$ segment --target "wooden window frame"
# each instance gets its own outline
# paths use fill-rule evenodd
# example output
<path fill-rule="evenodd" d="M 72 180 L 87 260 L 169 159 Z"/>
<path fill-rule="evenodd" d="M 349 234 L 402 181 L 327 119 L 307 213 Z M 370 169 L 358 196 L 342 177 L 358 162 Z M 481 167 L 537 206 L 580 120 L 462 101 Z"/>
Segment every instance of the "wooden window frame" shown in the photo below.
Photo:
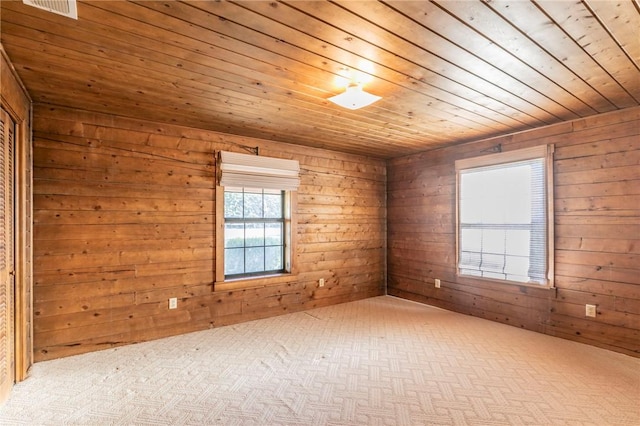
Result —
<path fill-rule="evenodd" d="M 516 150 L 463 159 L 455 161 L 456 183 L 455 213 L 456 223 L 455 245 L 456 249 L 455 265 L 457 278 L 462 282 L 473 284 L 473 282 L 489 282 L 512 285 L 555 289 L 554 279 L 555 275 L 554 260 L 555 255 L 554 242 L 554 203 L 553 162 L 554 144 L 549 144 Z M 461 191 L 460 172 L 462 170 L 479 167 L 511 163 L 535 158 L 544 158 L 545 164 L 546 217 L 547 276 L 545 284 L 523 282 L 461 274 L 459 266 L 460 258 L 460 195 Z"/>

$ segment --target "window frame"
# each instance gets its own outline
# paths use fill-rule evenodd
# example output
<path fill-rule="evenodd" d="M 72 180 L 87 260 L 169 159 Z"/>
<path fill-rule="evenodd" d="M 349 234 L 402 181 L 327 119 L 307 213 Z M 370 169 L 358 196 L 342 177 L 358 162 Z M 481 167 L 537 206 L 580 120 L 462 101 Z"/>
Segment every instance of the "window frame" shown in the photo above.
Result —
<path fill-rule="evenodd" d="M 554 218 L 554 203 L 553 162 L 554 144 L 547 144 L 533 147 L 469 158 L 455 160 L 456 185 L 455 202 L 455 248 L 456 252 L 455 261 L 456 276 L 460 281 L 472 283 L 478 281 L 539 288 L 555 288 L 554 279 L 555 274 L 554 263 Z M 544 180 L 546 195 L 546 231 L 547 235 L 546 242 L 546 260 L 547 270 L 545 283 L 522 282 L 497 278 L 468 275 L 460 273 L 460 259 L 461 225 L 460 221 L 461 171 L 475 168 L 526 161 L 533 159 L 543 159 L 545 167 Z"/>
<path fill-rule="evenodd" d="M 224 230 L 225 226 L 224 209 L 224 187 L 216 184 L 215 203 L 216 210 L 215 215 L 216 220 L 215 235 L 215 274 L 214 291 L 225 291 L 281 284 L 297 280 L 297 269 L 295 260 L 296 246 L 295 230 L 297 229 L 296 213 L 297 209 L 297 191 L 284 190 L 284 256 L 285 272 L 261 275 L 225 278 L 224 263 Z"/>
<path fill-rule="evenodd" d="M 236 187 L 226 187 L 224 191 L 225 205 L 227 194 L 232 193 L 241 194 L 243 201 L 242 217 L 228 217 L 225 210 L 225 232 L 230 224 L 242 225 L 245 231 L 244 245 L 241 247 L 227 247 L 225 238 L 225 257 L 228 250 L 242 250 L 244 259 L 244 272 L 235 274 L 230 274 L 225 270 L 225 280 L 244 278 L 255 276 L 269 276 L 286 272 L 288 263 L 286 256 L 286 245 L 285 234 L 287 231 L 285 223 L 286 215 L 285 190 L 273 190 L 262 188 Z M 276 269 L 268 269 L 264 268 L 260 271 L 250 272 L 246 272 L 246 251 L 248 248 L 261 247 L 263 250 L 263 265 L 266 265 L 267 253 L 267 247 L 266 234 L 263 234 L 263 240 L 262 245 L 256 246 L 246 246 L 246 227 L 251 224 L 260 224 L 265 225 L 265 232 L 267 224 L 280 224 L 280 244 L 276 245 L 282 257 L 281 264 L 282 268 Z M 265 191 L 271 191 L 272 196 L 277 193 L 280 205 L 279 211 L 277 217 L 247 217 L 245 208 L 246 204 L 246 194 L 260 194 L 263 207 L 265 200 Z"/>

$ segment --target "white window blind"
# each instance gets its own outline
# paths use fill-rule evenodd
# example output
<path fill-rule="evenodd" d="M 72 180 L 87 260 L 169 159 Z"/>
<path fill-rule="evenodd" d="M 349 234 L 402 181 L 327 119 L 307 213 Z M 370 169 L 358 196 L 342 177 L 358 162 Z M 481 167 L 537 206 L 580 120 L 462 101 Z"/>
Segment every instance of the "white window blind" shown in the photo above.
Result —
<path fill-rule="evenodd" d="M 295 160 L 282 159 L 221 151 L 219 159 L 220 165 L 219 185 L 226 187 L 245 187 L 269 189 L 275 189 L 295 191 L 298 187 L 300 182 L 299 175 L 299 162 Z"/>
<path fill-rule="evenodd" d="M 531 150 L 520 156 L 509 153 L 505 156 L 509 161 L 490 165 L 492 159 L 479 157 L 480 161 L 456 164 L 458 172 L 458 269 L 460 274 L 518 282 L 548 284 L 548 228 L 547 159 L 545 150 Z M 496 155 L 493 159 L 499 159 L 501 155 Z M 537 157 L 528 159 L 532 154 Z"/>

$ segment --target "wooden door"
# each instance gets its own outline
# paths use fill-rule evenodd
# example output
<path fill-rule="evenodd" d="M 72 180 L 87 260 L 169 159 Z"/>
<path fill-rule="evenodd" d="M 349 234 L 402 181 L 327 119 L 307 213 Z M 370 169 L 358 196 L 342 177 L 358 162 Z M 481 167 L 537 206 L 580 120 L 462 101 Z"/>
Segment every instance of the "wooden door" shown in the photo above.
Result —
<path fill-rule="evenodd" d="M 0 190 L 0 361 L 0 402 L 5 400 L 15 381 L 15 367 L 14 302 L 15 269 L 14 260 L 14 220 L 13 216 L 14 206 L 14 172 L 13 168 L 14 152 L 15 123 L 4 109 L 0 109 L 0 181 L 1 185 Z"/>

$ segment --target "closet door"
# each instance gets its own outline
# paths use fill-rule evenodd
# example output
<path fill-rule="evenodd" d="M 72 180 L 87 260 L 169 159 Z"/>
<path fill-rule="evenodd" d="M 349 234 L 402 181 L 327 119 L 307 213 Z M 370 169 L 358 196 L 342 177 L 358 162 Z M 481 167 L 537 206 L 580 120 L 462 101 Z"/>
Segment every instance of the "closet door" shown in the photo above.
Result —
<path fill-rule="evenodd" d="M 15 285 L 14 246 L 14 172 L 13 168 L 14 160 L 14 148 L 15 124 L 5 110 L 0 108 L 0 181 L 1 185 L 0 190 L 0 361 L 0 401 L 5 400 L 15 381 L 14 321 Z"/>

